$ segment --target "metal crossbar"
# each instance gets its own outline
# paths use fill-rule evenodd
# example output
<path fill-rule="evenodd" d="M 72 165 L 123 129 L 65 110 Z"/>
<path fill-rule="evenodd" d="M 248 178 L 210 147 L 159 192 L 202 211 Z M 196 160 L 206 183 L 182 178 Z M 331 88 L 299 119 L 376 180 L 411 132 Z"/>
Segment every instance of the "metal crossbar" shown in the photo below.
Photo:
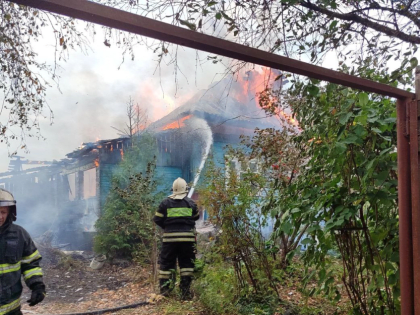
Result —
<path fill-rule="evenodd" d="M 394 87 L 343 73 L 282 56 L 257 49 L 193 31 L 117 9 L 84 0 L 13 0 L 14 3 L 25 5 L 79 19 L 117 29 L 200 50 L 276 69 L 295 73 L 313 78 L 327 81 L 345 86 L 392 97 L 400 99 L 413 98 L 415 94 Z"/>

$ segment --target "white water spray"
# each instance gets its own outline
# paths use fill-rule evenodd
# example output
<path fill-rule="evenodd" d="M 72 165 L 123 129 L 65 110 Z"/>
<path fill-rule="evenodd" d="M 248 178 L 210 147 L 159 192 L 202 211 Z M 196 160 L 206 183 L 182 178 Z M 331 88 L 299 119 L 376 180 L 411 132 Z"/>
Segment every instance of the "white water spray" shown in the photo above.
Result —
<path fill-rule="evenodd" d="M 196 186 L 200 177 L 201 172 L 204 167 L 205 163 L 210 152 L 210 149 L 213 143 L 213 139 L 212 132 L 209 126 L 205 120 L 200 118 L 194 118 L 190 120 L 190 128 L 194 128 L 199 134 L 205 144 L 205 148 L 203 153 L 201 162 L 199 166 L 198 172 L 196 174 L 194 178 L 193 185 L 189 191 L 188 196 L 190 199 L 193 194 Z"/>

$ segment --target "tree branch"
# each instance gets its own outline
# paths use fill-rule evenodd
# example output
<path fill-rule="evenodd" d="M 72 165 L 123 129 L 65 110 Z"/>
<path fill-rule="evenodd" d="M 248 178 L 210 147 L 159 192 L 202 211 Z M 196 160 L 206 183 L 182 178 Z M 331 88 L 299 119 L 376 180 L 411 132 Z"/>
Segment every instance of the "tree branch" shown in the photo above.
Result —
<path fill-rule="evenodd" d="M 420 44 L 420 37 L 408 34 L 388 27 L 372 21 L 368 19 L 360 17 L 359 15 L 350 13 L 343 14 L 334 12 L 330 10 L 320 7 L 308 1 L 301 1 L 300 5 L 308 9 L 322 14 L 328 17 L 333 19 L 335 18 L 346 21 L 353 21 L 384 34 L 389 36 L 397 38 L 405 42 L 416 44 Z"/>
<path fill-rule="evenodd" d="M 377 5 L 379 6 L 374 7 L 374 9 L 379 10 L 391 12 L 391 13 L 396 14 L 396 13 L 409 19 L 417 26 L 420 28 L 420 20 L 415 14 L 411 13 L 408 9 L 408 7 L 401 10 L 398 10 L 391 8 L 381 6 Z"/>

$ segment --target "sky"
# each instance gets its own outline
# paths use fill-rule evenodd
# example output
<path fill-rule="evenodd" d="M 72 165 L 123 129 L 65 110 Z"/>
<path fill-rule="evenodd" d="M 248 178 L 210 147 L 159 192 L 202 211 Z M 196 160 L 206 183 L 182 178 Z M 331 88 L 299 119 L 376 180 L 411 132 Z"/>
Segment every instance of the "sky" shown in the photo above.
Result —
<path fill-rule="evenodd" d="M 68 61 L 60 61 L 60 73 L 59 88 L 54 85 L 47 90 L 47 101 L 54 114 L 53 124 L 51 126 L 49 115 L 41 119 L 41 134 L 46 139 L 27 138 L 26 143 L 30 152 L 26 153 L 21 150 L 17 154 L 31 160 L 44 161 L 61 160 L 83 143 L 118 137 L 118 133 L 113 127 L 123 129 L 127 120 L 126 107 L 130 97 L 146 111 L 150 121 L 154 121 L 166 115 L 200 90 L 208 87 L 217 77 L 217 73 L 223 72 L 222 68 L 209 62 L 196 66 L 196 50 L 180 47 L 179 52 L 178 65 L 182 71 L 177 73 L 177 84 L 175 83 L 174 64 L 164 65 L 157 71 L 157 55 L 142 45 L 135 48 L 135 59 L 126 58 L 122 64 L 122 50 L 111 44 L 110 48 L 103 44 L 103 35 L 99 34 L 90 43 L 91 50 L 86 54 L 79 51 L 70 51 Z M 52 65 L 54 56 L 54 39 L 47 35 L 33 46 L 39 59 Z M 9 162 L 8 151 L 6 145 L 0 145 L 0 173 L 7 171 Z M 204 60 L 206 55 L 202 54 Z"/>
<path fill-rule="evenodd" d="M 197 67 L 196 61 L 197 51 L 179 46 L 178 57 L 178 65 L 180 69 L 175 79 L 174 64 L 166 60 L 157 71 L 157 54 L 141 45 L 136 46 L 134 60 L 126 57 L 122 64 L 122 50 L 112 43 L 110 48 L 103 44 L 104 36 L 98 27 L 98 33 L 94 38 L 90 38 L 90 49 L 87 54 L 80 51 L 70 51 L 68 60 L 60 62 L 60 74 L 59 89 L 54 85 L 47 90 L 47 102 L 53 111 L 54 119 L 51 125 L 49 115 L 41 119 L 41 134 L 46 139 L 27 138 L 26 143 L 29 153 L 19 150 L 17 154 L 30 160 L 41 161 L 60 160 L 66 158 L 66 154 L 78 148 L 82 143 L 115 138 L 119 136 L 114 128 L 123 129 L 127 120 L 126 107 L 130 97 L 146 111 L 151 122 L 164 116 L 185 102 L 197 92 L 208 87 L 222 78 L 224 67 L 211 61 L 203 62 Z M 38 55 L 38 59 L 52 65 L 54 58 L 54 39 L 50 32 L 44 32 L 45 36 L 33 46 Z M 0 173 L 7 171 L 9 162 L 9 153 L 19 145 L 15 143 L 10 150 L 4 145 L 0 143 Z M 337 57 L 332 53 L 325 58 L 324 66 L 331 69 L 337 68 Z M 200 58 L 205 61 L 207 53 L 200 53 Z M 79 21 L 80 28 L 85 23 Z M 4 117 L 0 117 L 3 122 Z"/>

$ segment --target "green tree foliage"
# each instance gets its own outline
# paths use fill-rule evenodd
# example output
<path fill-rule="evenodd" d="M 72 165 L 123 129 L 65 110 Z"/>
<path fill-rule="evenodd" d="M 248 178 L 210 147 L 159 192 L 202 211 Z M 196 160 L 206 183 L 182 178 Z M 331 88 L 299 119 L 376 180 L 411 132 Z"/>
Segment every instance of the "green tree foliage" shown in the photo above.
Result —
<path fill-rule="evenodd" d="M 273 274 L 274 263 L 270 251 L 263 236 L 263 230 L 267 225 L 267 221 L 261 217 L 261 206 L 264 201 L 264 188 L 266 184 L 265 178 L 260 174 L 247 171 L 238 176 L 233 167 L 227 175 L 223 169 L 217 168 L 212 164 L 207 168 L 206 177 L 207 186 L 200 191 L 200 204 L 208 211 L 213 223 L 220 227 L 220 233 L 217 246 L 215 250 L 220 256 L 230 260 L 237 279 L 236 296 L 245 296 L 249 293 L 248 286 L 250 284 L 255 295 L 264 297 L 268 288 L 278 296 L 277 290 Z"/>
<path fill-rule="evenodd" d="M 143 173 L 147 170 L 148 163 L 153 162 L 158 153 L 156 144 L 156 140 L 152 134 L 147 132 L 146 132 L 132 136 L 132 143 L 131 147 L 124 155 L 123 159 L 114 173 L 114 178 L 117 182 L 119 187 L 125 187 L 128 183 L 128 179 L 132 176 L 139 173 Z"/>
<path fill-rule="evenodd" d="M 406 66 L 406 74 L 417 60 L 414 55 L 420 42 L 420 24 L 419 19 L 420 7 L 417 1 L 407 0 L 367 0 L 363 1 L 331 0 L 303 0 L 251 1 L 220 0 L 212 1 L 206 0 L 180 1 L 176 4 L 172 1 L 149 0 L 146 7 L 139 3 L 139 7 L 150 16 L 197 31 L 212 34 L 249 46 L 295 58 L 303 58 L 314 63 L 324 62 L 327 52 L 334 52 L 339 61 L 352 63 L 359 58 L 375 57 L 385 61 L 396 60 L 398 64 Z M 244 65 L 235 63 L 231 69 L 236 70 Z M 213 63 L 218 62 L 217 56 L 208 56 Z M 392 80 L 401 80 L 400 74 L 396 73 Z M 116 0 L 103 0 L 108 3 L 112 3 Z"/>
<path fill-rule="evenodd" d="M 287 221 L 280 221 L 280 230 L 295 229 L 297 223 L 305 225 L 305 234 L 301 244 L 306 248 L 303 257 L 308 267 L 305 277 L 305 283 L 316 278 L 320 285 L 308 294 L 323 292 L 337 300 L 341 299 L 340 291 L 336 286 L 337 280 L 341 279 L 353 307 L 354 314 L 398 314 L 400 289 L 399 276 L 399 260 L 396 156 L 396 118 L 395 102 L 388 98 L 364 93 L 332 84 L 322 85 L 316 80 L 303 82 L 295 81 L 288 92 L 287 101 L 300 125 L 301 131 L 288 136 L 290 148 L 276 154 L 279 159 L 295 158 L 298 151 L 300 156 L 294 178 L 288 185 L 278 186 L 277 202 L 280 213 L 288 213 Z M 373 63 L 362 62 L 357 66 L 358 75 L 378 81 L 387 80 L 388 73 L 376 70 Z M 256 143 L 266 144 L 270 141 L 284 142 L 285 136 L 268 130 L 258 133 Z M 342 272 L 339 276 L 331 267 L 332 253 L 342 260 Z M 340 71 L 351 72 L 350 68 L 344 67 Z"/>
<path fill-rule="evenodd" d="M 79 49 L 84 53 L 88 53 L 89 39 L 85 34 L 95 35 L 97 31 L 94 25 L 82 22 L 63 16 L 2 0 L 0 4 L 0 97 L 2 101 L 0 108 L 0 144 L 7 147 L 10 155 L 16 154 L 20 150 L 28 151 L 25 141 L 27 137 L 43 138 L 38 121 L 42 117 L 49 116 L 51 123 L 53 122 L 53 112 L 46 100 L 47 89 L 53 84 L 59 86 L 59 79 L 58 70 L 62 61 L 68 59 L 72 50 Z M 111 42 L 116 44 L 122 50 L 122 60 L 127 53 L 134 59 L 133 45 L 141 43 L 141 39 L 135 35 L 123 32 L 114 32 L 105 28 L 105 45 L 110 46 Z M 55 49 L 49 60 L 54 60 L 50 64 L 39 58 L 39 52 L 35 51 L 33 45 L 45 36 L 51 36 L 55 42 Z M 122 8 L 124 1 L 118 1 L 113 5 Z M 19 145 L 15 145 L 16 140 Z"/>
<path fill-rule="evenodd" d="M 272 254 L 274 259 L 279 259 L 279 265 L 283 268 L 287 266 L 290 260 L 298 249 L 301 240 L 309 224 L 304 218 L 302 213 L 283 207 L 279 198 L 279 191 L 285 189 L 293 184 L 296 178 L 299 168 L 303 162 L 301 149 L 296 146 L 293 141 L 293 136 L 297 135 L 297 128 L 290 127 L 279 130 L 273 128 L 265 129 L 256 129 L 254 137 L 242 137 L 241 145 L 236 149 L 231 149 L 231 155 L 237 157 L 241 163 L 247 164 L 250 159 L 258 163 L 258 176 L 263 176 L 265 181 L 264 194 L 261 196 L 260 211 L 265 220 L 271 220 L 273 223 L 273 230 L 271 236 L 271 240 L 265 244 Z M 274 95 L 271 89 L 264 90 L 265 97 L 260 97 L 260 103 L 264 102 L 263 107 L 269 112 L 274 113 L 277 109 L 273 106 L 273 100 L 279 100 Z M 290 118 L 279 116 L 285 127 L 290 119 Z M 268 104 L 267 99 L 271 100 Z M 280 256 L 276 257 L 279 252 Z"/>
<path fill-rule="evenodd" d="M 106 254 L 111 257 L 135 258 L 141 262 L 151 262 L 156 241 L 155 230 L 152 219 L 160 199 L 156 192 L 157 184 L 154 176 L 155 164 L 153 154 L 155 149 L 153 137 L 145 133 L 124 157 L 113 179 L 113 186 L 107 198 L 103 212 L 95 224 L 97 231 L 94 243 L 94 251 Z"/>
<path fill-rule="evenodd" d="M 301 256 L 306 266 L 303 285 L 311 284 L 305 292 L 310 296 L 321 293 L 336 301 L 341 300 L 343 292 L 351 301 L 354 314 L 400 314 L 399 252 L 397 191 L 396 116 L 395 102 L 386 97 L 373 95 L 332 84 L 325 85 L 316 80 L 298 81 L 292 81 L 290 89 L 283 92 L 285 97 L 268 88 L 260 98 L 261 106 L 271 114 L 277 113 L 285 125 L 283 130 L 268 129 L 257 130 L 253 139 L 243 139 L 248 150 L 235 150 L 234 154 L 242 160 L 252 158 L 258 160 L 262 167 L 261 175 L 264 179 L 259 187 L 266 188 L 263 198 L 257 199 L 262 214 L 275 220 L 274 229 L 270 241 L 266 242 L 267 248 L 279 255 L 282 267 L 287 266 L 288 260 L 301 245 L 304 250 Z M 237 183 L 226 182 L 221 172 L 218 184 L 210 180 L 209 195 L 204 194 L 206 208 L 219 209 L 225 222 L 223 230 L 236 231 L 235 217 L 226 215 L 240 211 L 243 204 L 246 210 L 252 206 L 240 203 L 241 189 L 235 190 L 229 187 L 251 186 L 252 180 L 244 178 Z M 343 65 L 341 71 L 350 73 L 381 82 L 387 82 L 390 77 L 382 65 L 377 66 L 378 60 L 361 60 L 351 69 Z M 283 116 L 284 112 L 279 110 L 279 101 L 288 105 L 287 111 L 299 122 L 299 127 L 290 125 L 291 118 Z M 233 238 L 240 233 L 225 234 L 229 244 L 241 244 Z M 246 211 L 242 211 L 244 222 L 253 216 Z M 337 268 L 334 263 L 338 258 L 343 267 Z M 313 281 L 319 284 L 314 288 Z M 252 269 L 261 271 L 261 267 Z"/>
<path fill-rule="evenodd" d="M 122 189 L 114 186 L 106 202 L 103 213 L 96 223 L 97 234 L 95 238 L 94 248 L 96 252 L 104 253 L 111 257 L 138 258 L 144 258 L 147 253 L 152 248 L 153 224 L 152 219 L 156 205 L 156 199 L 154 195 L 155 184 L 153 181 L 153 165 L 150 164 L 144 176 L 140 173 L 129 178 L 128 186 Z"/>
<path fill-rule="evenodd" d="M 22 148 L 25 148 L 25 136 L 40 136 L 39 129 L 39 117 L 44 114 L 47 106 L 52 120 L 52 112 L 47 105 L 45 97 L 48 84 L 43 75 L 49 76 L 57 83 L 56 66 L 46 64 L 38 59 L 32 45 L 42 37 L 43 33 L 49 30 L 53 35 L 57 43 L 55 61 L 66 56 L 66 49 L 77 43 L 83 46 L 85 39 L 81 32 L 77 31 L 74 23 L 69 19 L 64 18 L 58 15 L 50 14 L 6 1 L 0 1 L 0 94 L 3 100 L 0 110 L 1 117 L 0 124 L 0 143 L 10 146 L 10 140 L 18 139 L 22 141 Z M 12 128 L 17 125 L 17 129 Z M 21 133 L 17 133 L 20 129 Z"/>

